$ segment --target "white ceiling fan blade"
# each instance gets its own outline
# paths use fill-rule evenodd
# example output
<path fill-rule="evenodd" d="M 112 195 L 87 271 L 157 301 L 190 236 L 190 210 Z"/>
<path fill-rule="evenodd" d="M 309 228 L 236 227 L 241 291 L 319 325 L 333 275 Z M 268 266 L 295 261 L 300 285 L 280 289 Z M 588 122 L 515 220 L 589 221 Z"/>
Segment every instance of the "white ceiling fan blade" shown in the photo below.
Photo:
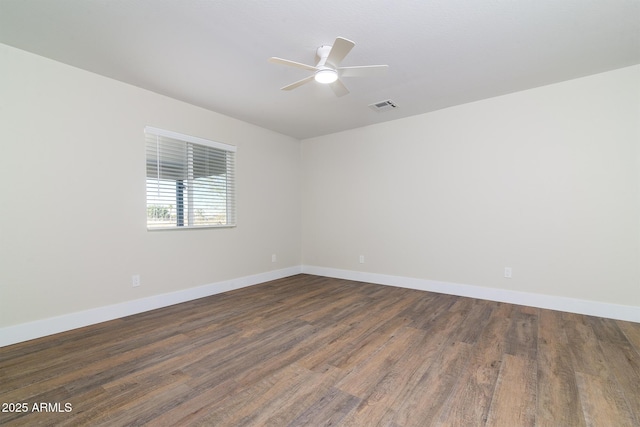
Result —
<path fill-rule="evenodd" d="M 345 85 L 339 80 L 339 79 L 329 85 L 337 97 L 340 97 L 345 95 L 349 93 L 349 91 Z"/>
<path fill-rule="evenodd" d="M 369 66 L 364 66 L 342 67 L 338 69 L 340 77 L 359 77 L 380 76 L 385 75 L 388 69 L 388 65 L 373 65 Z"/>
<path fill-rule="evenodd" d="M 304 84 L 313 80 L 314 79 L 314 75 L 312 75 L 305 78 L 286 86 L 282 87 L 281 90 L 291 90 L 296 88 Z"/>
<path fill-rule="evenodd" d="M 335 67 L 339 65 L 344 58 L 351 50 L 355 46 L 354 42 L 341 37 L 337 37 L 331 49 L 327 58 L 326 62 Z"/>
<path fill-rule="evenodd" d="M 291 66 L 311 71 L 315 71 L 316 67 L 301 63 L 289 60 L 276 57 L 273 57 L 269 58 L 269 62 L 276 63 Z"/>

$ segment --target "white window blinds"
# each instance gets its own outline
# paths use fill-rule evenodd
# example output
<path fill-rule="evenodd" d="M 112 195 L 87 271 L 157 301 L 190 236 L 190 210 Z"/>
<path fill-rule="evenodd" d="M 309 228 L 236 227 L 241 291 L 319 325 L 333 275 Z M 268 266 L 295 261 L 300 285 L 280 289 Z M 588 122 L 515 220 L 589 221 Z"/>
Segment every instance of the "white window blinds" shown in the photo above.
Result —
<path fill-rule="evenodd" d="M 154 229 L 235 226 L 235 146 L 150 127 L 144 129 L 146 140 L 146 182 L 147 228 Z"/>

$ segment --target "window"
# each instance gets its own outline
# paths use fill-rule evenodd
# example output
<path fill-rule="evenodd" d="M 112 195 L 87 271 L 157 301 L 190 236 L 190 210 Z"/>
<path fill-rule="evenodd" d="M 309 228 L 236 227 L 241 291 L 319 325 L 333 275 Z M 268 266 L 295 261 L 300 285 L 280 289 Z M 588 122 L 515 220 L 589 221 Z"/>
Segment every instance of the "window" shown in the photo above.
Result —
<path fill-rule="evenodd" d="M 163 229 L 235 226 L 235 157 L 236 147 L 230 145 L 150 127 L 146 127 L 146 193 L 147 229 Z"/>

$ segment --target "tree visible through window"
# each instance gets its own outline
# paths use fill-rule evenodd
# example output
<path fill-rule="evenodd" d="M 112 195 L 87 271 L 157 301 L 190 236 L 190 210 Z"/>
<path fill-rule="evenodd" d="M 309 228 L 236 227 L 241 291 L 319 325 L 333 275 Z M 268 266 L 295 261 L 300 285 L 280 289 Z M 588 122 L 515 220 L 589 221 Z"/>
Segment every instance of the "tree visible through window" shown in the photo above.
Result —
<path fill-rule="evenodd" d="M 235 226 L 235 147 L 225 144 L 154 128 L 148 127 L 145 129 L 146 141 L 146 171 L 147 229 Z"/>

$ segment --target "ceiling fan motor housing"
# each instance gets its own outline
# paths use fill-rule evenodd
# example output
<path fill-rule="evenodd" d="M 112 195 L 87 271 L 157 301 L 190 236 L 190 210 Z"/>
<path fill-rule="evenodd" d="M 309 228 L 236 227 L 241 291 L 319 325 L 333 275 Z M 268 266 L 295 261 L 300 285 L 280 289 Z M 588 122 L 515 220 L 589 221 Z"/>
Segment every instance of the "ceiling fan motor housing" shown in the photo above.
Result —
<path fill-rule="evenodd" d="M 318 48 L 316 54 L 318 58 L 317 67 L 320 67 L 325 65 L 327 58 L 332 48 L 332 46 L 328 46 L 324 45 Z"/>

